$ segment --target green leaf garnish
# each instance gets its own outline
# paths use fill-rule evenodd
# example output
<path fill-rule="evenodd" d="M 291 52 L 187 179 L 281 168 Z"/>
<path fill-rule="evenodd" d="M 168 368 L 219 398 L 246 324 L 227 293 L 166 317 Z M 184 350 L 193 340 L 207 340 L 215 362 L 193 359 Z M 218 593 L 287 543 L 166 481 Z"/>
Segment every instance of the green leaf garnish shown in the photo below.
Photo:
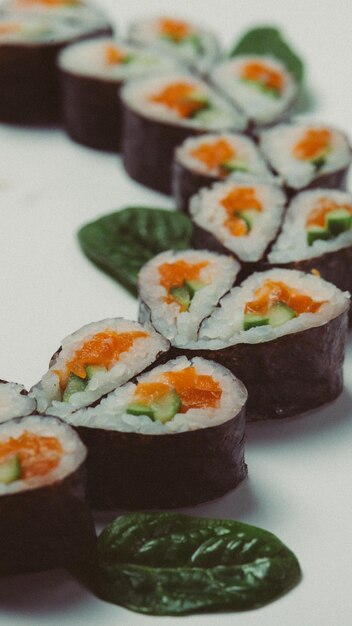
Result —
<path fill-rule="evenodd" d="M 190 241 L 192 230 L 192 224 L 189 218 L 178 212 L 142 207 L 130 207 L 105 216 L 82 227 L 78 233 L 78 238 L 82 249 L 88 258 L 104 271 L 113 277 L 134 295 L 137 295 L 137 278 L 140 268 L 148 261 L 157 254 L 170 249 L 177 250 L 182 250 L 190 247 Z"/>
<path fill-rule="evenodd" d="M 111 602 L 141 613 L 156 615 L 181 615 L 202 611 L 241 610 L 257 608 L 275 599 L 297 584 L 301 577 L 300 567 L 296 557 L 275 535 L 259 528 L 235 521 L 190 517 L 173 513 L 137 513 L 120 517 L 104 529 L 98 540 L 98 556 L 97 571 L 93 588 L 99 597 Z"/>
<path fill-rule="evenodd" d="M 293 75 L 298 83 L 302 83 L 304 72 L 304 65 L 300 58 L 287 43 L 278 29 L 271 27 L 256 27 L 243 35 L 239 42 L 235 45 L 230 54 L 231 57 L 239 55 L 267 55 L 275 57 L 282 62 Z"/>

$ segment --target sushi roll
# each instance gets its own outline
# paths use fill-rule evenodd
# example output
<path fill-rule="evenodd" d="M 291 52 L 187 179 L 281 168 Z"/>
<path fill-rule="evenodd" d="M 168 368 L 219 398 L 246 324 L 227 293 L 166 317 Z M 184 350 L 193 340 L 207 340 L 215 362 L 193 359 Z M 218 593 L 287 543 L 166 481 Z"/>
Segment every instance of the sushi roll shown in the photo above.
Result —
<path fill-rule="evenodd" d="M 228 97 L 239 109 L 243 111 L 254 127 L 261 127 L 276 123 L 281 119 L 288 116 L 298 97 L 299 90 L 296 80 L 283 63 L 276 58 L 268 56 L 240 55 L 225 61 L 216 66 L 211 73 L 210 78 L 214 85 Z"/>
<path fill-rule="evenodd" d="M 106 15 L 101 9 L 94 5 L 80 0 L 9 0 L 1 5 L 1 14 L 11 14 L 24 19 L 32 17 L 51 19 L 65 23 L 78 26 L 89 31 L 91 27 L 111 30 L 111 25 Z"/>
<path fill-rule="evenodd" d="M 262 131 L 260 138 L 260 147 L 271 168 L 281 177 L 290 196 L 307 189 L 320 187 L 342 189 L 346 188 L 346 180 L 352 157 L 351 149 L 348 139 L 342 132 L 329 126 L 303 123 L 280 124 L 274 128 Z"/>
<path fill-rule="evenodd" d="M 124 82 L 129 79 L 157 73 L 175 71 L 175 63 L 172 59 L 162 56 L 156 51 L 137 48 L 116 41 L 110 38 L 91 40 L 68 47 L 60 54 L 58 61 L 61 77 L 64 126 L 72 139 L 96 149 L 116 151 L 120 150 L 122 115 L 119 92 Z"/>
<path fill-rule="evenodd" d="M 120 318 L 111 318 L 86 325 L 63 340 L 60 348 L 52 358 L 48 371 L 42 378 L 40 382 L 31 389 L 30 396 L 36 399 L 38 412 L 56 416 L 62 418 L 74 411 L 97 402 L 101 397 L 129 380 L 154 363 L 161 353 L 166 352 L 169 347 L 169 342 L 155 332 L 153 328 Z"/>
<path fill-rule="evenodd" d="M 140 299 L 139 320 L 143 322 L 150 322 L 161 334 L 169 339 L 185 345 L 188 340 L 196 340 L 201 322 L 210 315 L 223 295 L 230 290 L 234 284 L 240 268 L 239 264 L 229 256 L 221 255 L 204 251 L 187 250 L 180 252 L 168 251 L 157 255 L 142 268 L 139 274 L 138 281 Z"/>
<path fill-rule="evenodd" d="M 56 419 L 34 415 L 0 424 L 0 532 L 2 539 L 0 543 L 0 575 L 19 574 L 88 562 L 94 552 L 96 539 L 92 517 L 86 499 L 85 469 L 86 449 L 72 428 Z"/>
<path fill-rule="evenodd" d="M 327 189 L 317 189 L 298 194 L 291 203 L 285 217 L 280 235 L 273 246 L 268 256 L 268 263 L 306 271 L 317 270 L 323 278 L 333 283 L 342 290 L 352 291 L 352 277 L 351 273 L 352 257 L 352 197 L 350 193 Z"/>
<path fill-rule="evenodd" d="M 36 402 L 34 398 L 29 397 L 23 385 L 17 384 L 17 383 L 0 380 L 0 423 L 7 421 L 13 418 L 27 416 L 34 412 L 36 408 Z"/>
<path fill-rule="evenodd" d="M 129 383 L 110 394 L 96 407 L 81 410 L 68 418 L 89 449 L 89 462 L 88 475 L 90 500 L 97 509 L 178 507 L 198 504 L 221 496 L 238 485 L 246 476 L 247 470 L 244 459 L 245 406 L 247 393 L 243 385 L 229 371 L 213 362 L 199 358 L 189 359 L 180 357 L 154 369 L 139 377 L 135 383 Z"/>
<path fill-rule="evenodd" d="M 256 269 L 258 262 L 265 258 L 266 251 L 279 230 L 286 201 L 285 195 L 279 187 L 273 184 L 236 182 L 231 180 L 215 184 L 209 189 L 203 189 L 190 200 L 190 213 L 194 223 L 193 238 L 193 245 L 197 248 L 205 248 L 225 254 L 233 254 L 243 265 L 242 271 L 247 274 Z"/>
<path fill-rule="evenodd" d="M 82 38 L 99 36 L 103 34 L 111 34 L 111 27 L 100 22 L 85 24 L 36 15 L 20 16 L 14 13 L 7 13 L 0 16 L 0 121 L 9 123 L 32 124 L 46 124 L 55 123 L 60 120 L 60 105 L 59 74 L 56 65 L 56 59 L 59 51 L 67 45 Z"/>
<path fill-rule="evenodd" d="M 220 301 L 220 305 L 201 325 L 197 341 L 173 348 L 172 355 L 184 354 L 190 357 L 195 355 L 208 359 L 212 359 L 226 367 L 245 384 L 249 394 L 247 417 L 250 421 L 291 416 L 322 405 L 335 399 L 343 390 L 343 367 L 350 295 L 315 275 L 280 268 L 253 274 Z"/>
<path fill-rule="evenodd" d="M 188 138 L 176 149 L 172 169 L 172 188 L 178 210 L 188 213 L 190 198 L 197 193 L 201 188 L 210 186 L 214 183 L 235 174 L 241 173 L 260 180 L 273 178 L 265 162 L 253 141 L 244 135 L 225 133 L 217 134 L 213 133 L 197 137 Z"/>
<path fill-rule="evenodd" d="M 121 96 L 124 120 L 123 127 L 122 150 L 125 169 L 129 175 L 139 183 L 165 193 L 171 193 L 171 168 L 175 148 L 188 137 L 201 134 L 214 130 L 220 131 L 225 129 L 244 130 L 246 123 L 242 116 L 207 84 L 187 73 L 182 73 L 161 77 L 155 77 L 143 80 L 132 81 L 121 90 Z"/>
<path fill-rule="evenodd" d="M 206 73 L 215 62 L 219 56 L 220 50 L 218 42 L 215 36 L 210 32 L 190 22 L 165 16 L 138 20 L 131 24 L 129 31 L 129 40 L 135 44 L 146 46 L 152 46 L 158 48 L 163 53 L 174 57 L 200 73 Z"/>

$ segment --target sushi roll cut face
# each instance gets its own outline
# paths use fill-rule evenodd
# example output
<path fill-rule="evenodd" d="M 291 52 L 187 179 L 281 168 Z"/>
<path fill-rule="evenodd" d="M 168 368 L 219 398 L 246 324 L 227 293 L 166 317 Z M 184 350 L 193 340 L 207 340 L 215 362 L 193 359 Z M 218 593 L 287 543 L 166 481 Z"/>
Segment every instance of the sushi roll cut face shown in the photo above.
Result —
<path fill-rule="evenodd" d="M 269 262 L 274 263 L 292 262 L 316 257 L 352 246 L 352 194 L 328 189 L 317 189 L 298 194 L 292 202 L 287 212 L 281 233 L 268 256 Z"/>
<path fill-rule="evenodd" d="M 129 39 L 134 43 L 146 46 L 155 46 L 165 53 L 174 56 L 184 63 L 195 68 L 201 72 L 205 72 L 212 66 L 219 55 L 219 45 L 214 35 L 208 31 L 203 29 L 198 26 L 187 21 L 165 16 L 143 20 L 138 20 L 131 25 L 129 32 Z"/>
<path fill-rule="evenodd" d="M 107 19 L 101 10 L 92 4 L 78 0 L 8 0 L 1 7 L 3 13 L 11 13 L 15 15 L 21 16 L 26 19 L 31 16 L 35 16 L 45 18 L 53 18 L 57 20 L 86 22 L 92 21 L 107 24 Z"/>
<path fill-rule="evenodd" d="M 254 183 L 234 182 L 229 180 L 222 183 L 215 183 L 211 189 L 204 189 L 191 199 L 190 206 L 190 213 L 193 220 L 199 228 L 212 234 L 216 246 L 218 242 L 231 253 L 235 254 L 240 261 L 247 262 L 256 262 L 262 258 L 269 244 L 274 238 L 279 228 L 286 200 L 284 193 L 275 185 L 260 183 Z M 202 232 L 197 230 L 195 234 L 197 247 L 202 246 Z"/>
<path fill-rule="evenodd" d="M 302 273 L 294 270 L 274 269 L 265 272 L 259 272 L 252 275 L 221 300 L 221 305 L 208 320 L 204 322 L 200 330 L 200 340 L 213 342 L 214 344 L 224 342 L 228 345 L 244 343 L 255 344 L 271 341 L 280 337 L 324 325 L 348 310 L 350 297 L 347 292 L 342 292 L 333 285 L 315 275 Z"/>
<path fill-rule="evenodd" d="M 129 383 L 108 395 L 98 407 L 81 410 L 68 418 L 71 424 L 91 428 L 101 428 L 129 432 L 160 435 L 164 434 L 191 431 L 221 424 L 237 415 L 245 405 L 247 393 L 244 387 L 229 371 L 213 362 L 198 358 L 190 360 L 184 356 L 162 365 L 139 377 L 136 384 Z"/>
<path fill-rule="evenodd" d="M 175 160 L 186 168 L 197 173 L 218 178 L 226 178 L 233 173 L 242 173 L 249 174 L 260 177 L 270 177 L 270 172 L 253 141 L 243 135 L 237 134 L 210 134 L 199 137 L 192 137 L 186 140 L 181 146 L 176 149 Z"/>
<path fill-rule="evenodd" d="M 132 82 L 124 87 L 122 91 L 122 99 L 126 107 L 131 109 L 142 117 L 158 121 L 160 124 L 165 123 L 197 130 L 234 128 L 240 130 L 244 129 L 246 123 L 243 117 L 220 96 L 204 82 L 187 73 L 161 77 L 153 78 Z"/>
<path fill-rule="evenodd" d="M 174 70 L 176 66 L 175 62 L 153 50 L 146 50 L 123 43 L 110 38 L 100 38 L 96 40 L 81 42 L 65 49 L 61 54 L 59 60 L 59 66 L 62 71 L 79 76 L 91 77 L 98 80 L 107 81 L 118 84 L 126 80 L 150 74 Z"/>
<path fill-rule="evenodd" d="M 78 437 L 69 426 L 55 419 L 43 418 L 38 415 L 34 415 L 20 420 L 12 420 L 0 426 L 0 496 L 35 489 L 61 481 L 67 476 L 72 473 L 82 464 L 86 457 L 86 449 Z"/>
<path fill-rule="evenodd" d="M 24 388 L 24 386 L 13 382 L 0 381 L 0 423 L 7 421 L 13 418 L 28 416 L 36 410 L 36 403 L 35 399 L 28 396 Z"/>
<path fill-rule="evenodd" d="M 211 74 L 212 82 L 235 103 L 255 125 L 260 126 L 268 125 L 280 119 L 291 107 L 298 95 L 298 87 L 294 78 L 283 63 L 275 58 L 264 56 L 237 56 L 233 59 L 221 63 L 215 67 Z"/>
<path fill-rule="evenodd" d="M 165 252 L 158 255 L 145 265 L 140 272 L 138 281 L 141 302 L 140 317 L 148 317 L 153 325 L 161 334 L 174 342 L 183 344 L 190 340 L 196 340 L 200 324 L 214 310 L 220 299 L 233 285 L 240 267 L 238 263 L 229 256 L 221 255 L 204 251 L 189 250 L 180 252 Z"/>
<path fill-rule="evenodd" d="M 285 184 L 294 191 L 302 190 L 311 186 L 317 186 L 316 182 L 323 181 L 320 186 L 337 187 L 335 174 L 344 173 L 351 164 L 351 149 L 347 139 L 340 131 L 328 126 L 313 124 L 297 124 L 282 124 L 261 133 L 260 146 L 271 167 L 281 176 Z"/>
<path fill-rule="evenodd" d="M 1 62 L 1 47 L 34 46 L 39 47 L 64 42 L 73 37 L 77 36 L 77 27 L 68 26 L 60 22 L 56 22 L 41 16 L 31 16 L 27 17 L 10 15 L 0 15 L 0 64 Z"/>
<path fill-rule="evenodd" d="M 63 417 L 80 408 L 94 403 L 104 395 L 127 381 L 153 363 L 160 353 L 168 350 L 168 342 L 151 328 L 119 318 L 111 318 L 87 325 L 64 339 L 60 350 L 54 355 L 48 371 L 30 393 L 37 401 L 38 412 Z"/>

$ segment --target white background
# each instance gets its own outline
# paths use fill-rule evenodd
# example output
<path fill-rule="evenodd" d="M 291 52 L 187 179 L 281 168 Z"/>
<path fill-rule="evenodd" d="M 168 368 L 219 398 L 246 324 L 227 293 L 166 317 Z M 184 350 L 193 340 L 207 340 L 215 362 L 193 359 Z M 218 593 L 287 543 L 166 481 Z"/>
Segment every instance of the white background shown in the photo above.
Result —
<path fill-rule="evenodd" d="M 248 478 L 236 491 L 216 502 L 183 511 L 191 514 L 234 518 L 261 526 L 275 533 L 294 550 L 302 565 L 303 580 L 294 590 L 276 602 L 256 611 L 175 618 L 146 617 L 97 600 L 62 571 L 0 580 L 0 626 L 79 625 L 151 625 L 230 626 L 352 626 L 352 538 L 352 461 L 351 448 L 352 426 L 352 345 L 345 369 L 346 388 L 339 400 L 324 408 L 299 417 L 272 423 L 259 423 L 248 427 L 247 448 Z M 171 201 L 130 181 L 124 173 L 117 157 L 96 152 L 70 142 L 61 131 L 18 129 L 0 125 L 0 377 L 32 386 L 46 370 L 49 358 L 63 337 L 86 323 L 111 316 L 136 317 L 137 303 L 111 279 L 96 269 L 80 252 L 74 234 L 82 224 L 114 209 L 133 204 L 172 207 Z M 124 34 L 128 20 L 144 14 L 167 13 L 200 21 L 215 29 L 227 46 L 244 30 L 258 22 L 281 26 L 306 61 L 310 98 L 308 117 L 340 126 L 352 136 L 352 0 L 213 0 L 147 0 L 100 0 Z M 100 528 L 115 516 L 106 514 L 96 517 Z"/>

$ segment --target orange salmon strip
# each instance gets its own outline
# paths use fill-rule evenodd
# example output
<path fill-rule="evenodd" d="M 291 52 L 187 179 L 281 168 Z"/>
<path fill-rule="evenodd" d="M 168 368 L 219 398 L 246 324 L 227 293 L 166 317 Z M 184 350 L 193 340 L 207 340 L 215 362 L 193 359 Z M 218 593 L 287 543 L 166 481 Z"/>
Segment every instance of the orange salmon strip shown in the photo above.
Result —
<path fill-rule="evenodd" d="M 21 468 L 21 479 L 27 479 L 32 477 L 45 475 L 55 468 L 59 463 L 63 453 L 62 445 L 57 438 L 53 437 L 41 436 L 25 431 L 19 438 L 10 438 L 6 441 L 0 443 L 0 463 L 6 460 L 14 454 L 18 454 Z"/>
<path fill-rule="evenodd" d="M 245 313 L 249 313 L 266 314 L 274 303 L 280 302 L 284 303 L 295 311 L 297 315 L 304 313 L 314 313 L 318 311 L 324 302 L 316 302 L 311 297 L 301 293 L 297 290 L 289 287 L 284 283 L 279 281 L 266 280 L 262 286 L 255 291 L 255 300 L 247 303 L 245 307 Z"/>
<path fill-rule="evenodd" d="M 209 261 L 205 261 L 191 265 L 183 260 L 180 260 L 173 263 L 165 263 L 159 266 L 160 284 L 169 292 L 171 288 L 182 286 L 185 280 L 198 280 L 201 270 L 205 267 L 209 265 Z"/>
<path fill-rule="evenodd" d="M 203 143 L 189 153 L 191 156 L 205 164 L 209 170 L 216 168 L 229 161 L 235 157 L 235 151 L 231 145 L 224 139 L 220 139 L 211 143 Z"/>
<path fill-rule="evenodd" d="M 15 5 L 24 6 L 40 5 L 56 7 L 71 5 L 78 5 L 82 3 L 78 0 L 18 0 Z"/>
<path fill-rule="evenodd" d="M 218 382 L 208 375 L 197 374 L 194 367 L 191 366 L 179 371 L 169 372 L 163 375 L 163 376 L 176 390 L 182 404 L 182 412 L 186 412 L 192 408 L 216 408 L 219 404 L 222 395 L 222 391 Z"/>
<path fill-rule="evenodd" d="M 150 97 L 150 101 L 159 104 L 161 104 L 177 112 L 181 118 L 188 118 L 197 111 L 203 108 L 204 106 L 203 102 L 192 101 L 189 97 L 197 92 L 197 88 L 191 84 L 183 82 L 176 82 L 164 88 L 161 92 Z"/>
<path fill-rule="evenodd" d="M 243 79 L 251 81 L 259 82 L 269 89 L 271 89 L 279 93 L 282 91 L 284 84 L 283 76 L 280 72 L 261 62 L 257 61 L 249 62 L 243 67 L 242 74 Z"/>
<path fill-rule="evenodd" d="M 262 212 L 262 205 L 256 196 L 254 188 L 245 187 L 243 188 L 235 188 L 224 198 L 220 202 L 227 212 L 229 217 L 224 222 L 224 226 L 228 228 L 232 235 L 237 236 L 243 236 L 247 234 L 248 230 L 246 222 L 239 216 L 235 213 L 248 209 L 253 209 L 259 212 Z"/>
<path fill-rule="evenodd" d="M 13 34 L 20 31 L 21 29 L 21 25 L 20 23 L 12 22 L 7 22 L 1 23 L 0 21 L 0 36 L 3 35 Z"/>
<path fill-rule="evenodd" d="M 342 204 L 341 206 L 337 203 L 326 198 L 321 198 L 316 207 L 312 209 L 308 216 L 306 223 L 307 227 L 312 225 L 316 226 L 325 227 L 327 213 L 340 209 L 347 209 L 352 215 L 352 206 Z"/>
<path fill-rule="evenodd" d="M 118 47 L 111 44 L 107 44 L 104 51 L 105 61 L 108 65 L 113 65 L 123 63 L 126 58 L 126 56 Z"/>
<path fill-rule="evenodd" d="M 331 140 L 331 132 L 327 129 L 321 128 L 323 129 L 308 129 L 300 141 L 294 146 L 293 153 L 294 157 L 301 160 L 312 160 L 318 157 L 329 148 L 329 144 Z"/>
<path fill-rule="evenodd" d="M 70 374 L 72 373 L 84 379 L 86 378 L 86 372 L 85 367 L 88 365 L 100 365 L 108 369 L 118 360 L 121 354 L 129 350 L 133 345 L 136 339 L 149 336 L 146 332 L 140 331 L 134 331 L 120 334 L 110 330 L 98 333 L 84 343 L 83 346 L 76 351 L 72 359 L 68 361 L 64 372 L 57 371 L 60 378 L 60 383 L 63 388 L 66 384 Z"/>
<path fill-rule="evenodd" d="M 176 20 L 168 18 L 163 18 L 158 21 L 158 29 L 160 34 L 167 36 L 173 39 L 178 42 L 192 33 L 192 27 L 184 21 Z"/>

